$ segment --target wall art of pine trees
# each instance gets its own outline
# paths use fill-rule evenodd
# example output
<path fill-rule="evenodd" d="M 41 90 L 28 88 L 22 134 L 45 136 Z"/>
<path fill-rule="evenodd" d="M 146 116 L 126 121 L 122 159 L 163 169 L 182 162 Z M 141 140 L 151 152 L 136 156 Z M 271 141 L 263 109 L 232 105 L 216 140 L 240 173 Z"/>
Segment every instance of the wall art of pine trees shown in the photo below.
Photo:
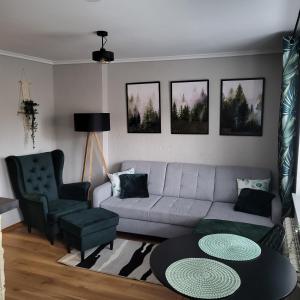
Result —
<path fill-rule="evenodd" d="M 264 88 L 264 78 L 252 78 L 250 79 L 231 79 L 221 80 L 221 102 L 220 125 L 220 134 L 223 135 L 257 136 L 262 136 Z"/>
<path fill-rule="evenodd" d="M 209 93 L 208 80 L 194 80 L 192 81 L 175 81 L 171 82 L 171 134 L 208 134 L 208 125 Z"/>
<path fill-rule="evenodd" d="M 128 133 L 161 133 L 161 124 L 160 101 L 160 82 L 145 82 L 143 83 L 126 83 L 127 119 L 127 123 Z"/>

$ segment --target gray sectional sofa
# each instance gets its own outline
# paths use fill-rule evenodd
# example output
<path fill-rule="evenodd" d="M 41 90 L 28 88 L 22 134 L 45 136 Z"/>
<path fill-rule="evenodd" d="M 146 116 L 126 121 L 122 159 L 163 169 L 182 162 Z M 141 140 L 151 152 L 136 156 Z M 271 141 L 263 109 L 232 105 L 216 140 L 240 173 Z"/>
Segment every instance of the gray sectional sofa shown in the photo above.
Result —
<path fill-rule="evenodd" d="M 149 198 L 140 198 L 120 199 L 112 196 L 112 191 L 110 181 L 94 189 L 93 206 L 108 209 L 120 215 L 118 231 L 168 238 L 191 233 L 201 218 L 212 219 L 218 219 L 242 222 L 267 226 L 271 227 L 280 221 L 281 211 L 281 203 L 279 197 L 274 198 L 272 202 L 272 217 L 268 218 L 250 214 L 234 211 L 234 204 L 237 199 L 237 178 L 263 179 L 271 178 L 271 172 L 266 169 L 258 168 L 227 166 L 218 166 L 182 163 L 174 163 L 143 161 L 124 161 L 121 166 L 122 171 L 133 167 L 136 173 L 148 173 L 148 180 Z"/>

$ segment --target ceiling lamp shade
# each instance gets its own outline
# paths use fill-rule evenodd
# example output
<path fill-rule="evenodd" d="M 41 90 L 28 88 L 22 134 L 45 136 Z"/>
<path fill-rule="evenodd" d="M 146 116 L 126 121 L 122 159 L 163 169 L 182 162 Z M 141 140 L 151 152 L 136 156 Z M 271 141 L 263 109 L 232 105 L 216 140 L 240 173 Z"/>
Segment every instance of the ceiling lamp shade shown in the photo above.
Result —
<path fill-rule="evenodd" d="M 104 47 L 107 41 L 106 36 L 108 36 L 108 33 L 105 31 L 97 31 L 97 35 L 102 37 L 102 44 L 100 50 L 98 51 L 94 51 L 92 54 L 92 59 L 95 61 L 102 63 L 108 63 L 114 60 L 114 53 L 110 51 L 107 51 Z"/>
<path fill-rule="evenodd" d="M 97 132 L 110 131 L 110 114 L 108 113 L 75 113 L 74 116 L 74 129 L 75 131 L 84 132 Z"/>

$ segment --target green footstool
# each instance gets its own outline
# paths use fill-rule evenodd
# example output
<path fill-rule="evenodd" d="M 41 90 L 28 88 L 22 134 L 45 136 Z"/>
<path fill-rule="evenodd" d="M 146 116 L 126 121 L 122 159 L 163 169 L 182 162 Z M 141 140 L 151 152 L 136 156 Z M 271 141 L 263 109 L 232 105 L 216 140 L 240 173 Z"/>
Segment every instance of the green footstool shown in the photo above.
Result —
<path fill-rule="evenodd" d="M 60 220 L 60 224 L 69 253 L 72 246 L 81 252 L 81 260 L 84 260 L 84 253 L 85 251 L 94 247 L 110 243 L 110 249 L 113 250 L 113 242 L 116 237 L 116 227 L 119 222 L 119 217 L 116 213 L 100 208 L 92 208 L 64 216 Z"/>

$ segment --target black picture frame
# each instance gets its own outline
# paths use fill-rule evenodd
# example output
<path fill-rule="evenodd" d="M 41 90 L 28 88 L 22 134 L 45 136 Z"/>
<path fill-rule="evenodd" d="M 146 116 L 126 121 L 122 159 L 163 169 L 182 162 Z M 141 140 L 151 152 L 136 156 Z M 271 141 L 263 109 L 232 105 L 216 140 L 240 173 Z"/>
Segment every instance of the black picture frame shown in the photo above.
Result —
<path fill-rule="evenodd" d="M 264 108 L 265 86 L 265 77 L 250 77 L 248 78 L 241 78 L 221 79 L 220 86 L 220 121 L 219 134 L 223 136 L 257 136 L 259 137 L 263 135 Z M 246 87 L 244 83 L 244 89 L 241 83 L 246 81 L 261 81 L 261 90 L 257 92 L 257 96 L 253 90 L 253 95 L 256 95 L 257 104 L 254 104 L 254 97 L 251 98 L 251 104 L 250 101 L 250 97 L 248 100 L 243 92 Z M 241 85 L 241 89 L 239 91 L 243 96 L 236 98 L 228 97 L 224 95 L 224 88 L 225 82 L 231 82 L 239 82 L 238 84 Z M 245 97 L 246 102 L 247 106 L 243 104 L 243 108 L 241 108 L 241 104 L 238 109 L 237 106 L 236 101 L 242 101 L 237 99 Z M 224 105 L 224 101 L 232 101 L 232 104 L 226 108 Z M 235 93 L 236 96 L 237 88 L 236 88 Z M 229 100 L 225 100 L 226 97 Z M 232 86 L 237 85 L 236 83 Z M 233 111 L 238 111 L 234 113 Z M 250 87 L 247 88 L 250 90 Z M 244 120 L 247 118 L 247 121 Z M 232 107 L 235 106 L 236 108 Z"/>
<path fill-rule="evenodd" d="M 209 79 L 193 79 L 191 80 L 182 80 L 170 81 L 170 122 L 171 134 L 186 134 L 205 135 L 209 134 Z M 205 101 L 204 105 L 206 105 L 204 115 L 205 113 L 204 120 L 206 121 L 195 121 L 179 120 L 174 118 L 174 108 L 173 85 L 180 83 L 195 83 L 197 82 L 202 83 L 206 82 L 206 88 Z M 178 116 L 178 110 L 176 108 L 177 114 Z"/>
<path fill-rule="evenodd" d="M 161 133 L 161 102 L 160 85 L 160 81 L 150 81 L 146 82 L 134 82 L 126 83 L 126 104 L 127 126 L 127 133 Z M 153 99 L 149 98 L 148 105 L 149 105 L 148 110 L 148 121 L 144 123 L 144 116 L 141 116 L 142 112 L 135 106 L 140 117 L 135 118 L 131 118 L 130 115 L 132 114 L 131 109 L 129 104 L 130 98 L 129 92 L 130 86 L 138 86 L 142 89 L 142 85 L 150 85 L 154 85 L 153 84 L 157 85 L 157 93 L 158 99 L 153 100 L 159 102 L 152 105 L 152 110 L 151 108 L 150 102 Z M 157 107 L 158 111 L 155 110 L 155 107 Z M 143 125 L 143 123 L 146 124 L 147 125 Z"/>

